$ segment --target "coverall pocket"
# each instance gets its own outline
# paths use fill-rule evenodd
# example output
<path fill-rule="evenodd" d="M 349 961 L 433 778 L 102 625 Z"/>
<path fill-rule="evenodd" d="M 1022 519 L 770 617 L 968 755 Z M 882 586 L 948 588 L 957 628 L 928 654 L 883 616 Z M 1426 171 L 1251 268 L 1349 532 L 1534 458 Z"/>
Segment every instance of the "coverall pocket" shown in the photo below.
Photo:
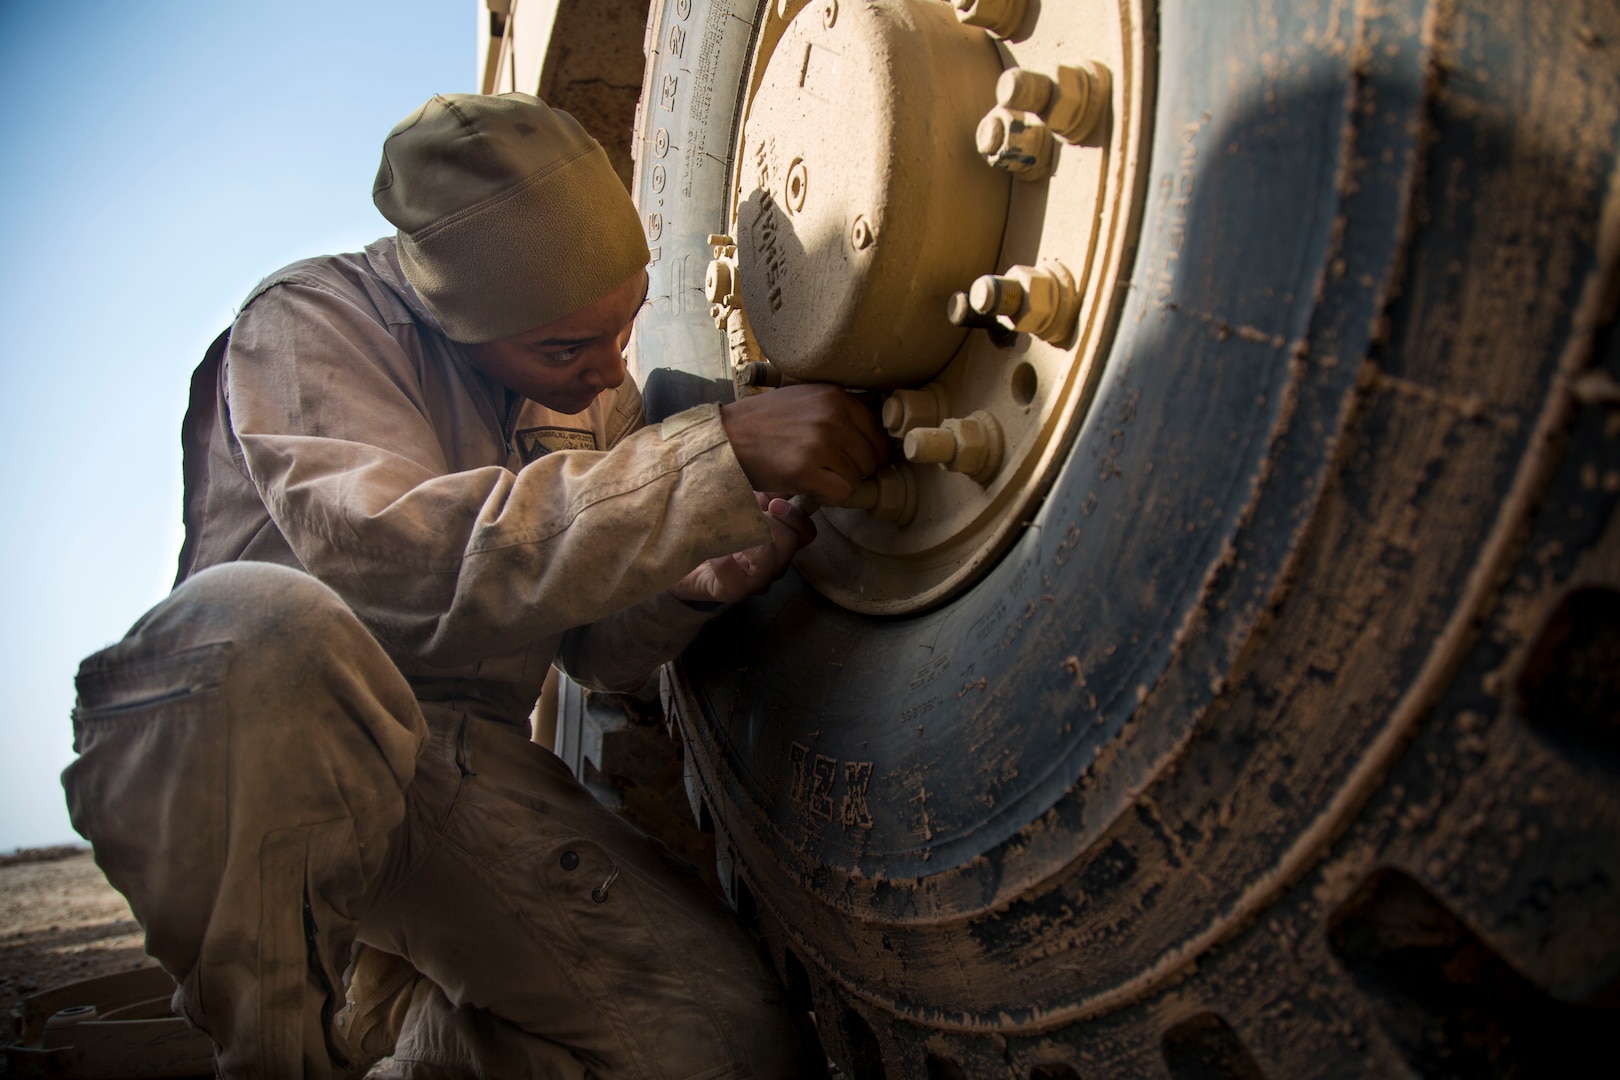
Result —
<path fill-rule="evenodd" d="M 207 925 L 225 856 L 226 765 L 225 696 L 222 686 L 230 655 L 230 644 L 222 641 L 154 658 L 118 659 L 119 645 L 86 659 L 77 678 L 79 700 L 73 715 L 78 758 L 65 769 L 62 779 L 74 828 L 92 843 L 96 859 L 111 884 L 125 895 L 147 934 L 146 947 L 181 983 L 196 961 L 203 926 Z"/>
<path fill-rule="evenodd" d="M 232 643 L 221 641 L 155 657 L 121 658 L 122 646 L 116 646 L 90 656 L 81 665 L 75 681 L 78 699 L 73 712 L 76 750 L 82 754 L 88 749 L 86 743 L 108 721 L 141 719 L 164 715 L 164 708 L 207 693 L 221 686 L 228 668 Z"/>
<path fill-rule="evenodd" d="M 535 862 L 563 933 L 576 955 L 578 980 L 597 1014 L 620 1024 L 626 1047 L 637 1047 L 649 1062 L 659 1063 L 652 1075 L 694 1077 L 726 1074 L 742 1056 L 727 1026 L 711 1007 L 702 944 L 691 931 L 697 928 L 670 896 L 590 839 L 575 836 L 552 845 Z"/>

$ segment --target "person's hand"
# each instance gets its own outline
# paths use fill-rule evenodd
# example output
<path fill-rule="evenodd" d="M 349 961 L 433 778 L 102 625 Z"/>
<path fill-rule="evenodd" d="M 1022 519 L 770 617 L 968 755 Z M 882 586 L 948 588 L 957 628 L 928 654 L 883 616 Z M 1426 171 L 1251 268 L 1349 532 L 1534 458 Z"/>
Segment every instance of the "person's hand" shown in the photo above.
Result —
<path fill-rule="evenodd" d="M 721 420 L 739 463 L 755 490 L 809 495 L 826 504 L 838 504 L 848 499 L 862 478 L 875 472 L 888 455 L 888 437 L 870 408 L 846 390 L 826 384 L 807 384 L 779 388 L 728 403 L 721 408 Z"/>
<path fill-rule="evenodd" d="M 780 496 L 755 492 L 760 509 L 767 514 L 772 537 L 769 542 L 743 551 L 705 561 L 670 590 L 676 598 L 688 601 L 734 603 L 763 592 L 786 571 L 796 552 L 815 538 L 816 526 L 805 513 Z"/>

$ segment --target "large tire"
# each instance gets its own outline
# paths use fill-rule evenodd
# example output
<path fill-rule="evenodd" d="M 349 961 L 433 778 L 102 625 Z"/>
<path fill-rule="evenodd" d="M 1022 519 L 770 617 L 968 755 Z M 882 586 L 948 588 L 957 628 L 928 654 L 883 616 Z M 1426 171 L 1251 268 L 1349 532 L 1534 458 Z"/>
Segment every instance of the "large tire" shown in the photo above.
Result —
<path fill-rule="evenodd" d="M 738 909 L 756 918 L 789 987 L 814 1012 L 831 1053 L 855 1077 L 1494 1075 L 1558 1070 L 1605 1041 L 1620 972 L 1620 357 L 1613 333 L 1620 223 L 1613 181 L 1620 127 L 1620 9 L 1604 0 L 1401 0 L 1359 7 L 1325 0 L 1164 0 L 1158 14 L 1159 73 L 1149 195 L 1127 302 L 1100 387 L 1055 486 L 1010 551 L 970 592 L 924 615 L 884 620 L 851 615 L 794 578 L 712 624 L 672 679 L 702 807 L 717 829 Z M 732 128 L 756 10 L 745 0 L 667 0 L 655 5 L 640 123 L 637 199 L 656 221 L 653 305 L 636 343 L 644 369 L 671 357 L 695 380 L 724 379 L 725 351 L 700 295 L 708 233 L 722 231 Z M 680 181 L 651 188 L 651 166 L 700 141 Z M 663 47 L 676 29 L 692 44 L 680 59 Z"/>

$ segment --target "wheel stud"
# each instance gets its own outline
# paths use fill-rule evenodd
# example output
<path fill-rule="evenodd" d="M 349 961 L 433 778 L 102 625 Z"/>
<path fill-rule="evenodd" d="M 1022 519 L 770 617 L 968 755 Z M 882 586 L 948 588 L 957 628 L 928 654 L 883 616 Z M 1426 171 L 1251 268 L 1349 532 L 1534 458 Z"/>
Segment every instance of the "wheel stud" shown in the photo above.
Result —
<path fill-rule="evenodd" d="M 970 305 L 974 311 L 982 315 L 1016 315 L 1023 305 L 1026 291 L 1016 278 L 997 275 L 984 275 L 973 282 L 968 293 Z"/>
<path fill-rule="evenodd" d="M 1015 67 L 1004 70 L 997 82 L 996 91 L 997 103 L 1009 109 L 1032 112 L 1043 115 L 1050 100 L 1054 86 L 1053 81 L 1044 74 L 1028 69 Z"/>
<path fill-rule="evenodd" d="M 1015 34 L 1024 22 L 1027 9 L 1027 0 L 954 0 L 957 17 L 964 24 L 985 29 L 997 36 L 1005 39 Z"/>
<path fill-rule="evenodd" d="M 987 484 L 999 470 L 1002 461 L 1004 441 L 1000 424 L 987 412 L 979 410 L 966 417 L 945 419 L 938 427 L 918 427 L 906 434 L 903 445 L 906 459 L 916 464 L 939 464 L 950 471 L 962 473 L 981 484 Z"/>
<path fill-rule="evenodd" d="M 1040 267 L 1014 266 L 1004 275 L 985 275 L 975 280 L 968 291 L 969 302 L 973 310 L 983 315 L 994 315 L 1002 326 L 1018 332 L 1031 333 L 1053 343 L 1062 341 L 1073 329 L 1078 307 L 1078 298 L 1073 276 L 1061 262 L 1044 259 Z"/>
<path fill-rule="evenodd" d="M 1054 139 L 1048 126 L 1034 113 L 997 106 L 982 119 L 975 132 L 977 149 L 991 166 L 1011 172 L 1020 180 L 1035 181 L 1048 177 L 1052 170 Z"/>

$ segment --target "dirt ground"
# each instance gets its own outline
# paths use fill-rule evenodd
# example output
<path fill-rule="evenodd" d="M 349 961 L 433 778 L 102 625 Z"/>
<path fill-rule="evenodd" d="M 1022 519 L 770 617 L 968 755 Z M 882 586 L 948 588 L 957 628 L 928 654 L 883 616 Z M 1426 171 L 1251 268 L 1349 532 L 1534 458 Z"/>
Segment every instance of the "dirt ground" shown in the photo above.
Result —
<path fill-rule="evenodd" d="M 12 1013 L 26 996 L 61 984 L 151 964 L 142 951 L 140 930 L 123 898 L 109 886 L 85 847 L 58 847 L 0 855 L 0 1018 L 4 1019 L 0 1045 L 13 1041 Z"/>
<path fill-rule="evenodd" d="M 86 847 L 57 847 L 0 855 L 0 1047 L 15 1042 L 12 1015 L 27 996 L 62 984 L 156 963 L 142 951 L 140 930 L 122 896 L 110 887 Z M 828 1080 L 842 1080 L 842 1074 L 833 1066 Z M 0 1080 L 6 1077 L 6 1063 L 0 1054 Z M 714 866 L 711 853 L 706 866 Z"/>

